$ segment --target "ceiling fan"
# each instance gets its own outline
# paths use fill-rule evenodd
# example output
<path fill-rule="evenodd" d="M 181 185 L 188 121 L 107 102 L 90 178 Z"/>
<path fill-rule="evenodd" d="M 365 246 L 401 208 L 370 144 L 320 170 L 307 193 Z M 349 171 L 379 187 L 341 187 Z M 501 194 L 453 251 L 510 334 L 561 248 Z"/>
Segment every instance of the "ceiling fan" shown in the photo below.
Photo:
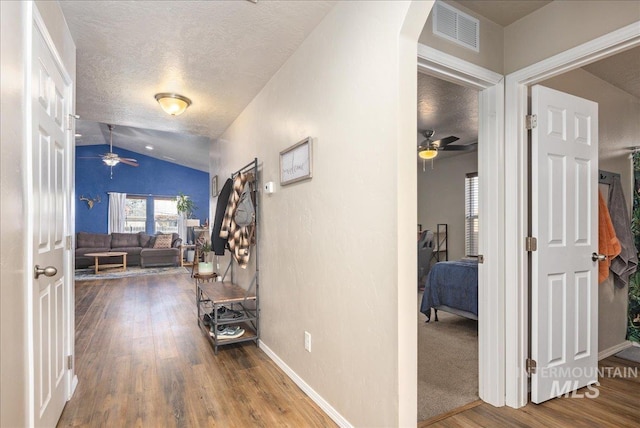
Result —
<path fill-rule="evenodd" d="M 118 154 L 113 152 L 113 134 L 113 125 L 107 125 L 110 132 L 110 148 L 109 152 L 104 154 L 100 155 L 100 157 L 104 164 L 111 168 L 111 178 L 113 178 L 113 167 L 117 165 L 118 163 L 122 163 L 131 166 L 138 167 L 139 165 L 135 159 L 129 158 L 120 157 Z M 98 157 L 80 157 L 86 159 L 94 159 Z"/>
<path fill-rule="evenodd" d="M 113 125 L 107 125 L 109 129 L 110 133 L 110 152 L 101 155 L 102 161 L 108 166 L 112 167 L 116 165 L 121 162 L 124 164 L 136 167 L 139 165 L 135 159 L 129 158 L 124 158 L 113 152 L 113 145 L 112 141 Z"/>
<path fill-rule="evenodd" d="M 426 139 L 420 143 L 417 149 L 419 158 L 423 159 L 423 170 L 424 168 L 424 161 L 428 159 L 433 159 L 437 156 L 439 151 L 465 151 L 472 150 L 477 143 L 466 145 L 449 145 L 452 143 L 459 140 L 459 138 L 455 136 L 450 136 L 437 140 L 431 140 L 435 133 L 435 131 L 433 130 L 428 129 L 421 132 Z"/>

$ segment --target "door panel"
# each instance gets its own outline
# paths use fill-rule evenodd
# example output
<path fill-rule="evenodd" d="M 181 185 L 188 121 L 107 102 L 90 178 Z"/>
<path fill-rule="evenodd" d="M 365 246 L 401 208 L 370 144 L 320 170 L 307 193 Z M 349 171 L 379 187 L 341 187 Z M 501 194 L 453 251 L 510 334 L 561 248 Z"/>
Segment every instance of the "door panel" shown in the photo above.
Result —
<path fill-rule="evenodd" d="M 532 130 L 532 233 L 538 240 L 538 251 L 532 252 L 532 339 L 531 356 L 537 363 L 537 372 L 532 375 L 532 401 L 538 403 L 566 393 L 597 381 L 597 263 L 591 260 L 591 252 L 597 252 L 597 173 L 598 169 L 597 114 L 597 103 L 535 85 L 532 89 L 532 114 L 537 116 L 538 126 Z"/>
<path fill-rule="evenodd" d="M 65 80 L 38 26 L 34 25 L 33 31 L 32 108 L 33 119 L 32 132 L 33 222 L 33 263 L 43 268 L 53 265 L 58 273 L 50 277 L 42 275 L 33 280 L 33 316 L 34 336 L 33 341 L 34 363 L 34 413 L 33 418 L 35 426 L 55 426 L 66 402 L 69 371 L 66 366 L 67 323 L 69 319 L 68 296 L 71 281 L 65 276 L 65 250 L 64 243 L 68 184 L 66 179 L 68 169 L 66 152 L 70 145 L 69 131 L 65 129 L 65 118 L 70 111 L 70 97 L 63 94 L 71 94 L 71 84 Z"/>

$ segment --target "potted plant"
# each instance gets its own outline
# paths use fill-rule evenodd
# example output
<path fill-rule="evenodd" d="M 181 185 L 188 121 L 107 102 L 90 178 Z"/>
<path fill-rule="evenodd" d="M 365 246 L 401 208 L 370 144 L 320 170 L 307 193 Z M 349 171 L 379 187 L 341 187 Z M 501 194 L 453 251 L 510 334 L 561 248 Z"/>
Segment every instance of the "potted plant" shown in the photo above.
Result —
<path fill-rule="evenodd" d="M 180 191 L 176 199 L 176 206 L 178 214 L 182 216 L 186 224 L 187 224 L 186 220 L 190 219 L 197 208 L 193 200 L 189 198 L 189 196 L 185 195 Z M 193 243 L 193 229 L 190 229 L 187 225 L 187 235 L 185 241 L 188 245 Z M 193 262 L 195 250 L 189 249 L 187 251 L 187 262 Z"/>
<path fill-rule="evenodd" d="M 193 200 L 188 197 L 190 196 L 185 195 L 181 191 L 176 199 L 177 209 L 178 213 L 184 215 L 185 219 L 191 218 L 194 212 L 197 208 Z"/>
<path fill-rule="evenodd" d="M 214 271 L 213 266 L 213 262 L 209 261 L 209 254 L 212 250 L 211 244 L 209 241 L 205 241 L 200 248 L 203 255 L 203 262 L 198 262 L 198 273 L 202 275 L 211 275 Z"/>

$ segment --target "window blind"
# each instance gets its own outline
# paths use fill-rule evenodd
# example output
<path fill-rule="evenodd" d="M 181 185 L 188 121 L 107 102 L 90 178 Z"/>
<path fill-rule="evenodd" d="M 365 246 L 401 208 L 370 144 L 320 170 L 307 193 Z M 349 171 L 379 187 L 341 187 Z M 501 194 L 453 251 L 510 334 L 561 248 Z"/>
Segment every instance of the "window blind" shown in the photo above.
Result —
<path fill-rule="evenodd" d="M 477 172 L 466 174 L 465 181 L 465 251 L 467 256 L 478 256 L 478 196 L 478 176 Z"/>

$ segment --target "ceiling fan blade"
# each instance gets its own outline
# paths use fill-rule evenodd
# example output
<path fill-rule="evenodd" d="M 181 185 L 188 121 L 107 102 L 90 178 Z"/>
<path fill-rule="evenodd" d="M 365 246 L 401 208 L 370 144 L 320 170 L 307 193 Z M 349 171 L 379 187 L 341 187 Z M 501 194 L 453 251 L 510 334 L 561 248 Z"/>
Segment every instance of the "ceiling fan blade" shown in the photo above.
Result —
<path fill-rule="evenodd" d="M 119 158 L 119 159 L 121 163 L 136 167 L 140 166 L 134 161 L 136 160 L 124 158 Z"/>
<path fill-rule="evenodd" d="M 433 144 L 437 144 L 440 148 L 447 146 L 447 145 L 456 141 L 460 139 L 459 138 L 454 136 L 448 136 L 450 137 L 446 137 L 439 140 L 433 141 L 432 145 Z"/>
<path fill-rule="evenodd" d="M 472 144 L 470 145 L 450 145 L 441 149 L 443 151 L 465 151 L 472 150 L 474 145 Z"/>

